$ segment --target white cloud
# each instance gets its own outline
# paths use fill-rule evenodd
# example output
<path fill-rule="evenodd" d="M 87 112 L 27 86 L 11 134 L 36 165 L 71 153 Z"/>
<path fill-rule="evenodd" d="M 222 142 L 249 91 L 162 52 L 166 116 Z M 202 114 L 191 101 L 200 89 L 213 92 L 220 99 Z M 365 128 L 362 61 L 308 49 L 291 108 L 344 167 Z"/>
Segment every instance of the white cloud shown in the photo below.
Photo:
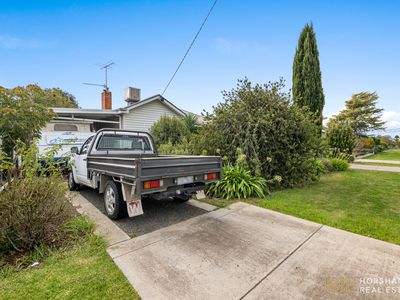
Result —
<path fill-rule="evenodd" d="M 388 130 L 395 129 L 399 129 L 400 132 L 400 112 L 390 111 L 384 111 L 382 116 L 382 120 L 386 122 L 385 126 Z"/>
<path fill-rule="evenodd" d="M 0 35 L 0 48 L 13 49 L 29 49 L 40 48 L 44 46 L 45 46 L 45 44 L 37 40 L 31 39 L 23 39 L 15 37 Z"/>
<path fill-rule="evenodd" d="M 335 112 L 331 112 L 325 115 L 324 114 L 323 125 L 326 126 L 330 119 L 334 116 L 338 115 L 340 112 L 340 111 L 344 109 L 346 107 L 344 107 L 339 110 Z"/>

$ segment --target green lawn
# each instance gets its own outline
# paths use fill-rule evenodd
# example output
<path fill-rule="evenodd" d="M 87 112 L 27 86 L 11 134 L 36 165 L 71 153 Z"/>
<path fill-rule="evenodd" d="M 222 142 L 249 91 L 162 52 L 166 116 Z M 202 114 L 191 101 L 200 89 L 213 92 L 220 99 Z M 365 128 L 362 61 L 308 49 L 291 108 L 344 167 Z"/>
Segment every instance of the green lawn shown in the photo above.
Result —
<path fill-rule="evenodd" d="M 366 158 L 366 159 L 381 160 L 391 160 L 400 161 L 400 149 L 390 149 L 392 150 L 387 150 Z"/>
<path fill-rule="evenodd" d="M 90 236 L 71 249 L 59 251 L 47 258 L 39 268 L 16 272 L 2 269 L 0 276 L 0 299 L 140 299 L 134 290 L 106 252 L 104 240 L 92 234 Z"/>
<path fill-rule="evenodd" d="M 253 199 L 246 201 L 252 204 L 309 220 L 390 242 L 400 245 L 400 174 L 394 173 L 357 170 L 352 170 L 344 172 L 333 173 L 322 177 L 320 181 L 312 184 L 308 187 L 291 189 L 275 192 L 267 199 Z M 210 199 L 206 202 L 220 206 L 224 206 L 233 202 L 219 199 Z"/>

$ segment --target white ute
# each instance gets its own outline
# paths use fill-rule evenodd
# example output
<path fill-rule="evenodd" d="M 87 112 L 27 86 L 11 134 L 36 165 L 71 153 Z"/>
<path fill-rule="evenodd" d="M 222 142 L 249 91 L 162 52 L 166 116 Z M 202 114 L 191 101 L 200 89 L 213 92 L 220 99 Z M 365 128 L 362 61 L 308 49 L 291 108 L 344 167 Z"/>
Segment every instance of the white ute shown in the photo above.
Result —
<path fill-rule="evenodd" d="M 81 184 L 94 189 L 98 189 L 99 193 L 104 193 L 104 203 L 105 211 L 109 218 L 116 219 L 123 217 L 127 214 L 131 217 L 143 214 L 142 201 L 149 198 L 160 200 L 171 198 L 181 202 L 189 200 L 192 194 L 205 188 L 206 183 L 218 181 L 221 174 L 222 162 L 220 156 L 163 156 L 157 154 L 152 138 L 148 133 L 115 129 L 102 129 L 86 140 L 80 149 L 76 147 L 72 148 L 74 154 L 71 159 L 72 167 L 68 177 L 68 183 L 70 190 L 76 190 Z"/>

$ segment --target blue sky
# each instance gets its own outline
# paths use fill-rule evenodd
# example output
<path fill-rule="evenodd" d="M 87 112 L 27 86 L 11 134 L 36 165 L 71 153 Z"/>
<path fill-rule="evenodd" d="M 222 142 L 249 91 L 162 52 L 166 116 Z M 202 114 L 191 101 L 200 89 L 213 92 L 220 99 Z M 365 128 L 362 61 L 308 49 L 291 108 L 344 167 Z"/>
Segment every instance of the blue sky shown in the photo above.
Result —
<path fill-rule="evenodd" d="M 193 48 L 166 94 L 165 97 L 181 108 L 199 113 L 204 109 L 208 110 L 222 99 L 220 91 L 234 87 L 238 78 L 248 77 L 251 81 L 261 83 L 278 80 L 280 76 L 287 80 L 287 88 L 291 87 L 292 62 L 300 31 L 306 22 L 313 22 L 317 36 L 326 102 L 325 115 L 329 115 L 340 110 L 353 93 L 364 91 L 377 91 L 380 97 L 379 105 L 386 110 L 384 117 L 390 128 L 400 128 L 400 113 L 398 88 L 400 84 L 400 1 L 259 1 L 219 0 L 212 14 Z M 8 87 L 37 83 L 43 87 L 59 87 L 74 94 L 83 108 L 100 108 L 100 88 L 82 85 L 83 82 L 103 83 L 104 74 L 99 69 L 99 64 L 114 61 L 115 65 L 109 74 L 109 84 L 112 91 L 114 108 L 124 106 L 123 89 L 128 86 L 142 88 L 142 98 L 161 93 L 180 60 L 213 1 L 49 1 L 17 1 L 0 1 L 0 85 Z"/>

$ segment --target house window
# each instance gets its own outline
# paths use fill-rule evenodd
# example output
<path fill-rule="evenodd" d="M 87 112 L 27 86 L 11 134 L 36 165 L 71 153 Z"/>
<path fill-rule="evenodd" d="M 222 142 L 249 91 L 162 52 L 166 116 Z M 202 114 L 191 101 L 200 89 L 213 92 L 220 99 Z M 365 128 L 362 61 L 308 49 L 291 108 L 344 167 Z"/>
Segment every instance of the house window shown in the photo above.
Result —
<path fill-rule="evenodd" d="M 55 124 L 54 127 L 54 131 L 78 131 L 77 125 L 69 124 Z"/>

